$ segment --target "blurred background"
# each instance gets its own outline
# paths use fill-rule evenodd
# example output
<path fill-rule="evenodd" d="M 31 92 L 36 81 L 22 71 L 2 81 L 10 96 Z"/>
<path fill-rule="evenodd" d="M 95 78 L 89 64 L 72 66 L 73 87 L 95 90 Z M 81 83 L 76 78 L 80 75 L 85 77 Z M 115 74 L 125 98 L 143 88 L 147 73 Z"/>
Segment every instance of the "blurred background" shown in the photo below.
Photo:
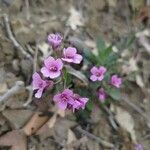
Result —
<path fill-rule="evenodd" d="M 71 150 L 75 149 L 88 150 L 103 150 L 107 149 L 120 150 L 134 150 L 136 143 L 141 144 L 145 150 L 150 150 L 150 122 L 149 118 L 150 112 L 150 0 L 0 0 L 0 104 L 0 150 L 8 149 L 15 150 L 52 150 L 67 149 Z M 41 120 L 36 112 L 46 110 L 50 107 L 46 100 L 31 102 L 32 97 L 31 86 L 31 78 L 34 71 L 39 69 L 44 58 L 51 54 L 50 47 L 47 42 L 47 34 L 57 32 L 61 33 L 64 37 L 65 45 L 71 44 L 76 46 L 81 52 L 84 47 L 96 53 L 96 41 L 101 36 L 107 45 L 113 44 L 113 51 L 120 54 L 119 60 L 118 58 L 120 74 L 126 81 L 122 90 L 124 94 L 128 99 L 127 103 L 124 101 L 116 105 L 111 105 L 110 110 L 115 116 L 120 128 L 116 130 L 111 125 L 106 114 L 100 111 L 92 112 L 90 121 L 84 122 L 87 131 L 90 131 L 93 136 L 100 137 L 106 141 L 110 141 L 116 145 L 116 149 L 110 148 L 107 144 L 106 148 L 96 140 L 92 140 L 91 137 L 80 134 L 73 127 L 80 124 L 71 113 L 66 114 L 64 118 L 55 119 L 55 115 L 48 114 Z M 3 95 L 15 86 L 17 89 L 14 94 L 1 100 Z M 49 126 L 44 124 L 51 116 L 53 117 L 49 122 Z M 37 119 L 38 125 L 33 126 L 32 122 L 36 122 Z M 45 127 L 37 131 L 43 124 Z M 23 129 L 26 133 L 25 135 L 21 132 Z M 32 127 L 34 132 L 29 131 Z M 22 81 L 19 85 L 17 81 Z M 31 64 L 34 59 L 34 65 Z M 59 113 L 60 117 L 63 113 Z M 51 111 L 54 113 L 55 109 Z"/>

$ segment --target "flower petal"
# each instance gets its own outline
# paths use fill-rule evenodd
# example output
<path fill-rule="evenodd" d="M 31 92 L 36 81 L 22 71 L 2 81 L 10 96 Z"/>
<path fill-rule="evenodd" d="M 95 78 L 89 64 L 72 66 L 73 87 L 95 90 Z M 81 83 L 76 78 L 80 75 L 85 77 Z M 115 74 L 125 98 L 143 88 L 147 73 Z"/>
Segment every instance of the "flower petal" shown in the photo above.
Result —
<path fill-rule="evenodd" d="M 73 105 L 74 103 L 74 99 L 70 97 L 68 100 L 68 104 L 69 104 Z"/>
<path fill-rule="evenodd" d="M 76 48 L 72 47 L 68 47 L 68 48 L 65 49 L 65 47 L 63 51 L 64 56 L 70 55 L 68 56 L 74 56 L 77 52 Z"/>
<path fill-rule="evenodd" d="M 32 84 L 33 90 L 39 89 L 39 84 L 43 81 L 40 76 L 36 71 L 32 76 Z"/>
<path fill-rule="evenodd" d="M 48 77 L 50 77 L 50 72 L 46 67 L 42 67 L 41 70 L 41 74 L 42 72 L 43 76 Z"/>
<path fill-rule="evenodd" d="M 70 63 L 73 62 L 73 59 L 66 58 L 62 58 L 62 60 Z"/>
<path fill-rule="evenodd" d="M 96 74 L 98 72 L 98 68 L 94 66 L 95 67 L 92 67 L 90 71 L 91 71 L 92 74 Z"/>
<path fill-rule="evenodd" d="M 49 77 L 52 79 L 59 77 L 61 73 L 60 71 L 54 72 L 49 71 Z"/>
<path fill-rule="evenodd" d="M 59 101 L 58 103 L 57 101 L 57 105 L 60 109 L 65 110 L 67 107 L 67 102 L 63 102 Z"/>
<path fill-rule="evenodd" d="M 69 89 L 65 89 L 63 92 L 63 94 L 66 94 L 69 98 L 69 96 L 73 96 L 73 91 Z"/>
<path fill-rule="evenodd" d="M 42 94 L 44 89 L 42 88 L 40 89 L 39 89 L 35 95 L 36 98 L 41 98 Z"/>
<path fill-rule="evenodd" d="M 93 75 L 92 74 L 90 78 L 93 82 L 94 81 L 98 80 L 97 76 Z"/>
<path fill-rule="evenodd" d="M 102 75 L 98 77 L 98 80 L 101 81 L 104 79 L 104 75 Z"/>
<path fill-rule="evenodd" d="M 120 87 L 122 83 L 122 79 L 117 76 L 118 75 L 113 75 L 111 78 L 111 84 L 116 87 L 119 88 L 120 88 Z"/>
<path fill-rule="evenodd" d="M 86 104 L 87 103 L 89 99 L 87 98 L 80 98 L 81 104 L 81 108 L 84 109 Z"/>
<path fill-rule="evenodd" d="M 50 56 L 49 58 L 48 56 L 48 58 L 44 60 L 44 65 L 48 68 L 50 68 L 52 63 L 56 60 L 54 58 Z"/>
<path fill-rule="evenodd" d="M 81 104 L 79 101 L 74 101 L 73 107 L 72 108 L 74 113 L 75 109 L 79 109 Z"/>
<path fill-rule="evenodd" d="M 62 38 L 60 34 L 56 33 L 57 34 L 52 34 L 48 35 L 48 41 L 49 43 L 52 47 L 54 49 L 60 46 L 63 38 Z"/>
<path fill-rule="evenodd" d="M 55 64 L 59 71 L 60 70 L 63 68 L 63 63 L 61 59 L 57 59 L 55 62 Z"/>
<path fill-rule="evenodd" d="M 104 74 L 107 70 L 105 67 L 101 66 L 102 67 L 98 67 L 100 68 L 98 69 L 101 74 Z"/>
<path fill-rule="evenodd" d="M 56 102 L 61 101 L 61 94 L 56 94 L 55 96 L 54 94 L 53 101 Z"/>
<path fill-rule="evenodd" d="M 80 54 L 75 54 L 73 62 L 77 64 L 80 64 L 83 58 Z"/>

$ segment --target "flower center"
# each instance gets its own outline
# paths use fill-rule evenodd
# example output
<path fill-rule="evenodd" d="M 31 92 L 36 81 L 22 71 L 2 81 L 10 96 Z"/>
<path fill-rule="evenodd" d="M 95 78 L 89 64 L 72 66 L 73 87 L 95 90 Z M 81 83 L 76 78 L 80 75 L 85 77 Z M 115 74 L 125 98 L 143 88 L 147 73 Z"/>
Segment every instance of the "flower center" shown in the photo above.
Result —
<path fill-rule="evenodd" d="M 99 77 L 103 74 L 100 72 L 96 72 L 96 76 Z"/>
<path fill-rule="evenodd" d="M 39 85 L 39 88 L 42 88 L 43 87 L 43 83 L 41 83 L 43 82 L 39 83 L 38 87 Z"/>
<path fill-rule="evenodd" d="M 56 66 L 52 66 L 51 68 L 50 66 L 50 71 L 55 72 L 57 71 L 57 67 Z"/>
<path fill-rule="evenodd" d="M 67 58 L 72 59 L 74 57 L 71 55 L 66 55 Z"/>
<path fill-rule="evenodd" d="M 66 94 L 62 94 L 61 97 L 62 101 L 67 101 L 68 99 L 67 95 Z"/>

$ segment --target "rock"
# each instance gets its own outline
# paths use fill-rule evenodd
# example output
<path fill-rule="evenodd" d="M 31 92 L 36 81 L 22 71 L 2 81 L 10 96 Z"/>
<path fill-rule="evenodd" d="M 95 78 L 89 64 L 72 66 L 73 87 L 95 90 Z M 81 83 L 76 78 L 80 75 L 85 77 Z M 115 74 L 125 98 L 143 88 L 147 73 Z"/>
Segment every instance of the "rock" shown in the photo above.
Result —
<path fill-rule="evenodd" d="M 93 140 L 88 140 L 87 145 L 88 150 L 101 150 L 98 142 L 97 142 Z"/>
<path fill-rule="evenodd" d="M 12 150 L 27 150 L 27 137 L 19 130 L 15 130 L 8 132 L 2 136 L 0 138 L 0 145 L 3 146 L 7 146 L 9 147 L 10 145 L 11 149 Z"/>
<path fill-rule="evenodd" d="M 68 130 L 69 129 L 75 126 L 77 123 L 73 121 L 65 119 L 61 119 L 57 120 L 57 121 L 54 127 L 55 135 L 54 136 L 55 140 L 61 143 L 65 142 L 66 140 L 67 142 L 67 138 Z"/>
<path fill-rule="evenodd" d="M 18 129 L 22 127 L 29 119 L 32 115 L 33 113 L 33 112 L 29 110 L 25 110 L 21 109 L 23 110 L 19 110 L 15 109 L 17 110 L 4 110 L 2 114 L 3 114 L 10 123 L 11 125 L 14 129 Z"/>
<path fill-rule="evenodd" d="M 8 132 L 6 131 L 10 130 L 10 128 L 7 122 L 5 117 L 1 114 L 0 115 L 0 135 L 3 135 L 1 134 Z"/>

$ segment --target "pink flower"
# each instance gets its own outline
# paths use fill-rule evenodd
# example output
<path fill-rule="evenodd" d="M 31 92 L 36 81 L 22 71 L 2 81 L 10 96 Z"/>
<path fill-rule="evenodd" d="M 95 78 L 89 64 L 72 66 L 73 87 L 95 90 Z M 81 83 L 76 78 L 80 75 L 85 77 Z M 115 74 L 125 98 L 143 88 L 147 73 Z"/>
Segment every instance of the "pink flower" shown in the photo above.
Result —
<path fill-rule="evenodd" d="M 103 88 L 101 88 L 98 93 L 99 97 L 99 100 L 102 102 L 104 102 L 106 98 L 106 93 Z"/>
<path fill-rule="evenodd" d="M 57 49 L 61 44 L 62 43 L 62 39 L 63 39 L 60 34 L 56 33 L 57 34 L 49 34 L 48 37 L 48 41 L 52 47 L 53 49 Z"/>
<path fill-rule="evenodd" d="M 48 77 L 52 79 L 59 77 L 61 73 L 62 67 L 63 69 L 63 64 L 61 60 L 62 59 L 56 59 L 56 60 L 52 57 L 48 57 L 48 58 L 44 60 L 44 64 L 45 66 L 41 68 L 41 70 L 42 74 L 46 77 Z"/>
<path fill-rule="evenodd" d="M 76 48 L 72 47 L 67 47 L 69 48 L 64 48 L 63 52 L 64 58 L 62 58 L 62 60 L 68 62 L 78 64 L 80 64 L 81 60 L 82 62 L 83 57 L 79 54 L 77 54 L 77 52 Z"/>
<path fill-rule="evenodd" d="M 119 88 L 120 88 L 120 87 L 122 83 L 122 79 L 117 76 L 118 75 L 113 75 L 111 78 L 111 84 L 116 87 Z"/>
<path fill-rule="evenodd" d="M 104 77 L 105 72 L 106 74 L 107 69 L 104 67 L 103 66 L 97 67 L 93 66 L 95 67 L 91 67 L 93 68 L 90 70 L 92 74 L 90 78 L 92 81 L 98 81 L 96 80 L 101 81 L 102 81 Z"/>
<path fill-rule="evenodd" d="M 142 145 L 140 144 L 136 144 L 135 149 L 136 150 L 144 150 Z"/>
<path fill-rule="evenodd" d="M 65 89 L 62 93 L 56 94 L 53 99 L 54 103 L 55 101 L 57 105 L 60 109 L 65 110 L 66 109 L 68 104 L 71 105 L 75 102 L 74 101 L 72 97 L 73 97 L 73 91 L 69 89 Z"/>
<path fill-rule="evenodd" d="M 37 90 L 36 94 L 35 95 L 36 98 L 40 98 L 42 95 L 44 89 L 48 86 L 47 82 L 41 79 L 40 75 L 36 72 L 35 72 L 32 77 L 32 86 L 33 90 Z"/>
<path fill-rule="evenodd" d="M 74 102 L 72 106 L 73 111 L 74 113 L 75 109 L 85 109 L 85 106 L 89 99 L 87 98 L 81 97 L 77 94 L 74 94 L 73 98 L 74 100 Z"/>

